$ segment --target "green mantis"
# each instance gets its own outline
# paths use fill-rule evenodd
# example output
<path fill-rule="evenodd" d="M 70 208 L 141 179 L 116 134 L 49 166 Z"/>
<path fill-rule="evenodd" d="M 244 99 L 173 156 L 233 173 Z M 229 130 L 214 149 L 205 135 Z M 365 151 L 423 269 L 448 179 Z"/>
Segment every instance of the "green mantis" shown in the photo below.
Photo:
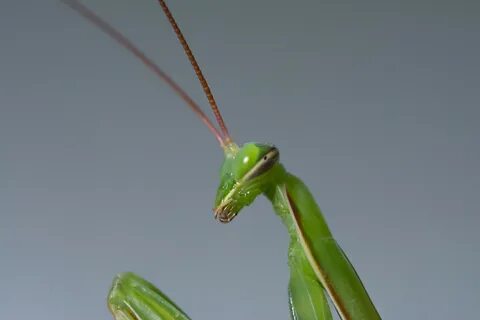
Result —
<path fill-rule="evenodd" d="M 220 171 L 220 182 L 214 204 L 214 216 L 220 222 L 227 223 L 233 220 L 243 208 L 249 205 L 260 195 L 266 196 L 271 202 L 274 210 L 285 226 L 290 236 L 290 243 L 288 253 L 290 276 L 288 291 L 291 316 L 296 320 L 325 320 L 332 319 L 327 296 L 342 320 L 368 320 L 381 319 L 359 277 L 352 265 L 334 238 L 315 200 L 306 186 L 301 180 L 287 171 L 279 161 L 280 155 L 279 150 L 273 145 L 252 142 L 239 146 L 231 138 L 208 85 L 187 43 L 166 4 L 164 0 L 158 0 L 185 51 L 195 71 L 214 113 L 219 129 L 214 125 L 195 102 L 167 75 L 126 38 L 85 6 L 75 0 L 64 0 L 64 2 L 106 33 L 134 55 L 162 79 L 167 82 L 201 119 L 217 139 L 224 152 L 224 161 Z M 109 296 L 109 307 L 116 320 L 189 319 L 187 315 L 166 296 L 151 284 L 133 273 L 124 273 L 116 277 Z"/>

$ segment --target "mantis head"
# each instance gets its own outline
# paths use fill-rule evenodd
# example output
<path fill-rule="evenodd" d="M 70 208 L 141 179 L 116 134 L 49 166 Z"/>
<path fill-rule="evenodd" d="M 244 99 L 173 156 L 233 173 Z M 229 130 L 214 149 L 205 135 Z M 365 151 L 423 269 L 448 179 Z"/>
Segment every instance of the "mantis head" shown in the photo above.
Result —
<path fill-rule="evenodd" d="M 257 143 L 246 143 L 240 148 L 235 144 L 231 142 L 225 150 L 225 159 L 220 171 L 220 184 L 218 188 L 215 203 L 214 214 L 216 219 L 223 223 L 228 223 L 235 217 L 242 208 L 252 203 L 255 198 L 266 190 L 272 180 L 275 176 L 274 172 L 279 160 L 279 151 L 275 146 Z"/>

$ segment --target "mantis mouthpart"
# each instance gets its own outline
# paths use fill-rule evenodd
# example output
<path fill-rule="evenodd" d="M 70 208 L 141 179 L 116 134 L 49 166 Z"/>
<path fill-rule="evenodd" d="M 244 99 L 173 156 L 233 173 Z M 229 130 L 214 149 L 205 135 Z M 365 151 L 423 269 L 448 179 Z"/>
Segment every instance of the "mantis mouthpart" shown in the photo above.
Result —
<path fill-rule="evenodd" d="M 158 1 L 168 19 L 197 75 L 216 119 L 219 129 L 217 129 L 200 108 L 179 85 L 178 85 L 128 39 L 89 9 L 76 0 L 62 0 L 139 59 L 146 66 L 169 85 L 187 104 L 191 108 L 214 135 L 223 149 L 225 157 L 220 170 L 220 182 L 214 203 L 214 216 L 219 222 L 230 223 L 244 207 L 248 206 L 260 195 L 266 196 L 271 202 L 274 210 L 286 227 L 290 237 L 288 260 L 290 271 L 290 278 L 288 289 L 290 313 L 293 320 L 331 320 L 332 316 L 327 299 L 327 295 L 342 320 L 378 320 L 380 316 L 359 277 L 349 260 L 333 236 L 318 205 L 307 187 L 300 179 L 288 172 L 280 162 L 280 152 L 274 145 L 252 142 L 239 146 L 233 142 L 209 87 L 184 37 L 164 0 Z M 125 273 L 117 276 L 109 295 L 108 304 L 116 320 L 190 319 L 165 295 L 144 279 L 132 273 Z"/>

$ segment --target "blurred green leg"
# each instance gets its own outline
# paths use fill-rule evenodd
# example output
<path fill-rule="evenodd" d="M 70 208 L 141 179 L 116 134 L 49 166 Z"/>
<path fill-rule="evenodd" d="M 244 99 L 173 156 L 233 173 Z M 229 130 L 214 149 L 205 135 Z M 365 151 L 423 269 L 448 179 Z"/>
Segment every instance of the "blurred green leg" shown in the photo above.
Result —
<path fill-rule="evenodd" d="M 190 320 L 190 318 L 164 294 L 147 281 L 133 273 L 130 272 L 126 273 L 121 273 L 116 276 L 113 282 L 108 298 L 108 306 L 115 320 Z"/>
<path fill-rule="evenodd" d="M 290 281 L 289 284 L 289 303 L 291 316 L 293 320 L 332 320 L 332 317 L 329 305 L 325 295 L 325 291 L 317 279 L 300 245 L 296 239 L 292 239 L 289 250 Z"/>

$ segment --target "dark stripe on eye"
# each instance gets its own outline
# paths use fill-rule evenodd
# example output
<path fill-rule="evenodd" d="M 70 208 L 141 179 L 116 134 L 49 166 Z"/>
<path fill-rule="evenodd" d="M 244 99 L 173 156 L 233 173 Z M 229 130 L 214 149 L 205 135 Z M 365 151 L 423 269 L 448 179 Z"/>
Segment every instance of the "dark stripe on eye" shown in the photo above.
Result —
<path fill-rule="evenodd" d="M 266 172 L 273 167 L 274 164 L 278 161 L 279 157 L 279 152 L 277 148 L 274 147 L 267 152 L 267 153 L 251 171 L 248 175 L 248 179 L 251 179 L 257 177 L 262 174 Z"/>

